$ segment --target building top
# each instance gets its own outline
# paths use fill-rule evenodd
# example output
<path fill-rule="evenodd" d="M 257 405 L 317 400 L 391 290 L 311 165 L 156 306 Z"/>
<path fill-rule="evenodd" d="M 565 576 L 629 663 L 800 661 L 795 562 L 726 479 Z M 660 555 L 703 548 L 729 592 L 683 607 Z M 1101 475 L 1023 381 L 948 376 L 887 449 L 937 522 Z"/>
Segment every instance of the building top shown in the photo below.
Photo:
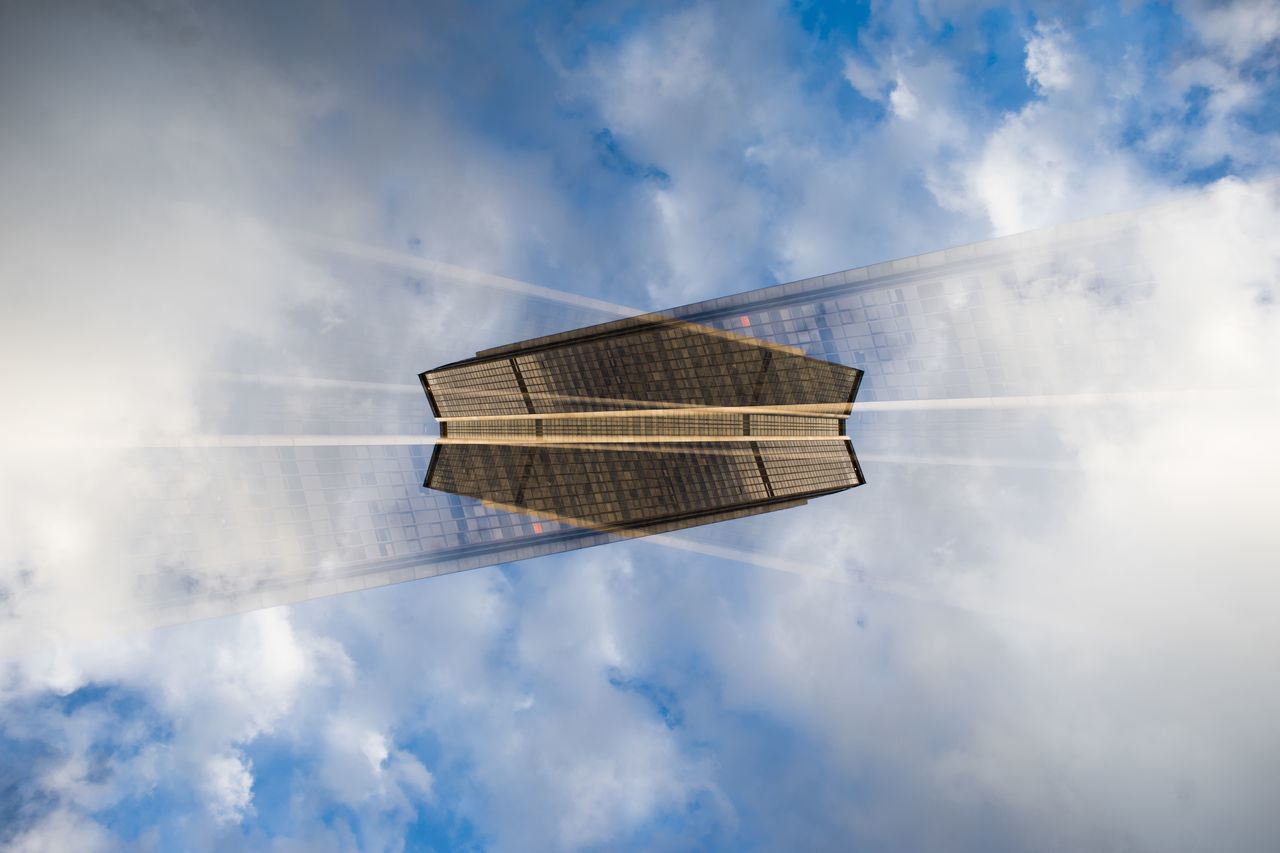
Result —
<path fill-rule="evenodd" d="M 799 505 L 811 498 L 862 484 L 862 473 L 843 427 L 857 393 L 863 371 L 806 356 L 798 349 L 657 315 L 644 315 L 483 351 L 477 357 L 424 372 L 420 377 L 441 430 L 425 482 L 426 487 L 481 500 L 485 505 L 611 534 L 639 536 Z"/>

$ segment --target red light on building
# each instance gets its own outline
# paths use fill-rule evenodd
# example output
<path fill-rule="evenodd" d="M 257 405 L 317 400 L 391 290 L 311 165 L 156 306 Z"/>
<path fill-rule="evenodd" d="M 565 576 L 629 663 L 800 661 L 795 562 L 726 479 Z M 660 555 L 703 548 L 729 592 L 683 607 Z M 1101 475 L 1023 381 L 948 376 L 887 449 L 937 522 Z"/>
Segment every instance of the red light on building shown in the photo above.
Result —
<path fill-rule="evenodd" d="M 741 327 L 749 327 L 751 324 L 748 316 L 743 315 L 740 319 Z"/>
<path fill-rule="evenodd" d="M 541 522 L 535 522 L 532 524 L 533 532 L 536 533 L 543 533 L 543 527 Z"/>

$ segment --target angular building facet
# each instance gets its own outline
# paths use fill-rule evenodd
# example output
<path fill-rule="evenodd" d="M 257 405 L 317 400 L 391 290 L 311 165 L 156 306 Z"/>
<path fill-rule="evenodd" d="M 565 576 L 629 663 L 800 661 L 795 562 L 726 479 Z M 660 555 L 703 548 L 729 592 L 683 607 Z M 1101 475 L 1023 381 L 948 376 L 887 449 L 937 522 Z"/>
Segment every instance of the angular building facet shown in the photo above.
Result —
<path fill-rule="evenodd" d="M 419 375 L 441 430 L 425 481 L 426 487 L 479 500 L 487 506 L 596 531 L 627 536 L 647 535 L 803 504 L 807 499 L 861 485 L 863 478 L 844 426 L 857 393 L 862 371 L 808 357 L 801 350 L 656 315 L 646 315 L 493 349 Z"/>

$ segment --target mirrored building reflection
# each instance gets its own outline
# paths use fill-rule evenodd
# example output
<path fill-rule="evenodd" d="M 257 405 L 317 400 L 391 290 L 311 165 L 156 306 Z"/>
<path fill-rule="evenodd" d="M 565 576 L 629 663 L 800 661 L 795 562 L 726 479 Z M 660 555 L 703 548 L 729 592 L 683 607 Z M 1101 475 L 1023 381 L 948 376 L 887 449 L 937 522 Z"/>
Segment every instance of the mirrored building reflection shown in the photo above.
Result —
<path fill-rule="evenodd" d="M 863 478 L 843 425 L 854 403 L 862 373 L 856 369 L 806 356 L 801 350 L 657 315 L 646 315 L 488 350 L 419 375 L 440 429 L 425 484 L 429 488 L 481 500 L 483 504 L 586 529 L 635 537 L 803 505 L 807 500 L 861 485 Z"/>
<path fill-rule="evenodd" d="M 303 340 L 292 365 L 254 351 L 206 383 L 208 433 L 194 446 L 134 450 L 175 482 L 162 544 L 134 541 L 140 561 L 160 567 L 138 581 L 139 624 L 161 624 L 264 607 L 608 543 L 639 530 L 680 528 L 674 498 L 655 495 L 674 470 L 700 471 L 702 492 L 734 498 L 705 501 L 696 512 L 707 522 L 745 512 L 760 496 L 781 506 L 855 485 L 878 464 L 1058 465 L 1065 462 L 1053 432 L 1028 428 L 1046 407 L 1083 404 L 1112 394 L 1176 392 L 1177 376 L 1157 387 L 1111 359 L 1118 327 L 1067 313 L 1023 311 L 1068 289 L 1091 289 L 1096 302 L 1123 307 L 1150 298 L 1151 276 L 1128 247 L 1146 212 L 1139 211 L 848 270 L 687 305 L 636 320 L 624 317 L 625 308 L 535 288 L 493 300 L 486 282 L 460 284 L 447 270 L 424 273 L 412 258 L 333 256 L 334 274 L 376 279 L 414 304 L 448 305 L 458 322 L 439 321 L 437 330 L 463 329 L 446 340 L 414 335 L 409 318 L 387 319 L 404 327 L 344 329 L 341 344 L 312 359 Z M 662 381 L 622 375 L 605 345 L 583 340 L 582 328 L 615 328 L 697 329 L 685 343 L 698 355 L 665 363 Z M 786 390 L 816 383 L 815 377 L 782 379 L 787 359 L 830 380 L 813 402 L 843 405 L 843 414 L 802 412 Z M 598 485 L 605 470 L 633 472 L 624 498 L 652 502 L 653 515 L 625 514 Z M 696 369 L 682 398 L 676 379 L 692 364 L 730 363 L 733 348 L 756 367 L 724 371 L 716 383 L 700 385 Z M 449 378 L 470 370 L 489 385 L 481 407 L 469 410 L 463 382 L 445 393 Z M 571 469 L 585 492 L 574 507 L 550 494 Z M 413 370 L 452 358 L 462 360 L 427 375 L 438 411 L 433 413 Z M 653 410 L 690 405 L 724 411 L 656 415 Z M 678 349 L 673 340 L 634 361 L 642 365 Z M 775 359 L 775 372 L 759 383 L 764 353 Z M 307 378 L 296 377 L 298 363 L 312 368 Z M 484 317 L 473 330 L 463 318 Z M 437 444 L 436 415 L 445 425 Z"/>

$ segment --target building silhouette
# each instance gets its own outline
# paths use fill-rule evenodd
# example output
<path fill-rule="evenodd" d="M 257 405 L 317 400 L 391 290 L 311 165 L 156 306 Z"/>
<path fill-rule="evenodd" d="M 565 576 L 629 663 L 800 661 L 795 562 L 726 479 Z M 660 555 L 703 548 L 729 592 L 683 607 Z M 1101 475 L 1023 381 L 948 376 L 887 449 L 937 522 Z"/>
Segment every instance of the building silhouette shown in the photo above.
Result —
<path fill-rule="evenodd" d="M 809 499 L 860 485 L 864 480 L 845 427 L 863 372 L 810 357 L 798 349 L 657 315 L 645 315 L 492 349 L 419 375 L 440 431 L 424 483 L 429 488 L 480 500 L 485 506 L 626 537 L 668 531 L 800 505 Z"/>

